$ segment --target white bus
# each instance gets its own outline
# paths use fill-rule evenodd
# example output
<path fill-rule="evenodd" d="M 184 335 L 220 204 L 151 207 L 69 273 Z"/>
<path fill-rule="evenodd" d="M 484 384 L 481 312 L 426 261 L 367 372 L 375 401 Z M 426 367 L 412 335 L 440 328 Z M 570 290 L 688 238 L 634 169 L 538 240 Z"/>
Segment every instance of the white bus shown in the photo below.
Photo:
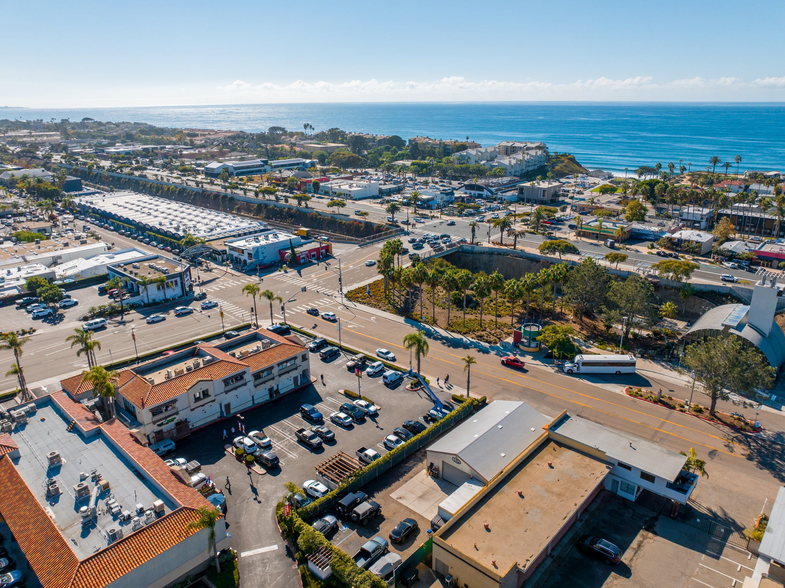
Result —
<path fill-rule="evenodd" d="M 636 358 L 632 355 L 584 355 L 578 354 L 572 362 L 565 363 L 563 369 L 567 374 L 580 373 L 592 374 L 599 373 L 614 374 L 635 373 L 636 369 Z"/>

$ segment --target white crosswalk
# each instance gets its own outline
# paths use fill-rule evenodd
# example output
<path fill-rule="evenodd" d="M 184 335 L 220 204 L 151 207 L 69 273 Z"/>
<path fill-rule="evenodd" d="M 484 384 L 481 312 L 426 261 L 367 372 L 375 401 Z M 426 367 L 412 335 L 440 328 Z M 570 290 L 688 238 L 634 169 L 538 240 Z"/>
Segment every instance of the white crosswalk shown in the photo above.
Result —
<path fill-rule="evenodd" d="M 222 290 L 235 288 L 239 290 L 243 286 L 248 283 L 258 282 L 258 278 L 251 276 L 244 276 L 242 277 L 234 277 L 227 279 L 221 279 L 215 283 L 206 286 L 202 289 L 209 292 L 214 292 Z"/>
<path fill-rule="evenodd" d="M 251 316 L 250 307 L 244 308 L 219 298 L 212 297 L 211 299 L 216 301 L 219 305 L 219 308 L 210 309 L 213 311 L 223 310 L 223 312 L 239 320 L 249 320 Z"/>
<path fill-rule="evenodd" d="M 320 293 L 331 295 L 335 295 L 336 291 L 322 286 L 306 280 L 295 275 L 280 273 L 273 276 L 278 280 L 300 287 L 305 287 L 308 289 L 314 290 L 314 289 Z"/>

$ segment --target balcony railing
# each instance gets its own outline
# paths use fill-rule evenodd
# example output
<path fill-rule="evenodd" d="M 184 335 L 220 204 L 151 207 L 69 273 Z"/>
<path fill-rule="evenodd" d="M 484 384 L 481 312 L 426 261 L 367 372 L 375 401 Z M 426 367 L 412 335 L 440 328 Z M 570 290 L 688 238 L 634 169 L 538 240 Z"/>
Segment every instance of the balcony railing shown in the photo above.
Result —
<path fill-rule="evenodd" d="M 228 385 L 224 387 L 224 392 L 227 393 L 242 387 L 246 385 L 246 381 L 247 380 L 243 379 Z"/>
<path fill-rule="evenodd" d="M 172 410 L 166 411 L 156 415 L 152 415 L 152 420 L 153 424 L 159 424 L 164 421 L 172 417 L 176 417 L 179 413 L 179 409 Z"/>

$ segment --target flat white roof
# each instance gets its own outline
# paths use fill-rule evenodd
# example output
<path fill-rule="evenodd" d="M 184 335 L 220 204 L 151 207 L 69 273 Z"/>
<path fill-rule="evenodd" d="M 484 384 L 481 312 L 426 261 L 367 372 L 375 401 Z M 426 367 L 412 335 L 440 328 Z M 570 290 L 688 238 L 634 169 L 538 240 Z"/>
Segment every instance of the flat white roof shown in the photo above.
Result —
<path fill-rule="evenodd" d="M 243 237 L 227 240 L 225 244 L 244 249 L 248 249 L 287 241 L 291 239 L 299 241 L 299 237 L 283 231 L 269 231 Z"/>

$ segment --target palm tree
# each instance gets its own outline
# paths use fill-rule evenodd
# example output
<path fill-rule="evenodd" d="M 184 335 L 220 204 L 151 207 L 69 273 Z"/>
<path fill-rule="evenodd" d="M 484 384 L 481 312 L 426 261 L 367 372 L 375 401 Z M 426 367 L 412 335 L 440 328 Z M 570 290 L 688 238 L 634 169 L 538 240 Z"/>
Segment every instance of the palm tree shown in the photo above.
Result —
<path fill-rule="evenodd" d="M 253 300 L 254 314 L 255 319 L 256 319 L 258 323 L 258 317 L 256 303 L 256 297 L 260 294 L 261 290 L 257 284 L 253 283 L 249 283 L 242 287 L 241 291 L 247 296 L 251 296 Z M 271 310 L 271 325 L 272 323 L 272 312 Z"/>
<path fill-rule="evenodd" d="M 514 311 L 516 302 L 521 299 L 522 290 L 519 282 L 513 278 L 505 282 L 504 287 L 504 293 L 505 297 L 510 303 L 511 307 L 510 311 L 511 317 L 511 328 L 514 324 L 514 319 L 515 315 Z"/>
<path fill-rule="evenodd" d="M 71 348 L 79 346 L 76 355 L 78 357 L 85 353 L 88 363 L 88 370 L 98 364 L 95 356 L 95 351 L 101 349 L 101 345 L 100 341 L 92 340 L 92 332 L 84 330 L 80 328 L 74 328 L 74 334 L 66 337 L 65 341 L 71 343 Z"/>
<path fill-rule="evenodd" d="M 268 300 L 270 312 L 270 316 L 271 324 L 274 324 L 273 305 L 274 301 L 282 302 L 282 298 L 270 290 L 266 289 L 259 294 L 261 298 Z M 254 311 L 256 315 L 256 308 L 254 304 Z M 258 285 L 257 290 L 258 292 Z"/>
<path fill-rule="evenodd" d="M 83 380 L 91 384 L 93 389 L 93 397 L 101 396 L 108 406 L 111 417 L 115 417 L 114 400 L 117 387 L 118 374 L 114 371 L 110 371 L 99 365 L 100 366 L 94 366 L 84 373 Z"/>
<path fill-rule="evenodd" d="M 498 327 L 498 300 L 500 292 L 502 292 L 505 286 L 505 281 L 503 276 L 496 269 L 489 277 L 489 286 L 495 295 L 495 327 Z"/>
<path fill-rule="evenodd" d="M 393 221 L 395 220 L 395 214 L 400 211 L 401 208 L 400 205 L 395 202 L 392 202 L 388 204 L 386 208 L 386 212 L 390 215 Z"/>
<path fill-rule="evenodd" d="M 467 291 L 471 286 L 474 278 L 472 273 L 468 270 L 459 270 L 456 275 L 456 284 L 457 288 L 462 294 L 463 325 L 465 328 L 466 314 L 466 297 Z"/>
<path fill-rule="evenodd" d="M 483 324 L 483 318 L 484 304 L 485 300 L 490 294 L 489 277 L 484 272 L 480 272 L 475 278 L 474 282 L 473 291 L 474 297 L 478 300 L 480 309 L 480 327 L 482 330 Z"/>
<path fill-rule="evenodd" d="M 535 274 L 527 273 L 519 279 L 521 291 L 526 294 L 526 319 L 527 321 L 530 309 L 530 300 L 532 292 L 537 288 L 537 282 Z"/>
<path fill-rule="evenodd" d="M 540 287 L 541 293 L 540 318 L 540 323 L 542 323 L 544 308 L 544 300 L 545 286 L 550 284 L 551 280 L 551 274 L 550 267 L 545 267 L 540 270 L 536 275 L 536 279 L 537 283 Z"/>
<path fill-rule="evenodd" d="M 725 168 L 725 176 L 727 176 L 729 167 L 732 165 L 730 162 L 724 162 L 721 166 Z"/>
<path fill-rule="evenodd" d="M 19 383 L 20 393 L 22 401 L 25 402 L 29 400 L 30 396 L 25 379 L 23 369 L 20 363 L 20 359 L 23 353 L 22 346 L 29 341 L 29 337 L 21 337 L 15 332 L 0 333 L 0 349 L 10 349 L 13 353 L 16 366 L 16 372 L 12 375 L 16 375 Z"/>
<path fill-rule="evenodd" d="M 525 230 L 521 230 L 513 228 L 507 229 L 507 235 L 513 238 L 514 242 L 513 241 L 514 250 L 517 250 L 517 242 L 518 238 L 523 238 L 526 234 Z"/>
<path fill-rule="evenodd" d="M 121 313 L 124 313 L 124 291 L 126 284 L 124 280 L 117 276 L 115 276 L 106 282 L 105 287 L 106 285 L 107 290 L 116 289 L 117 291 L 116 298 L 119 298 L 120 302 L 120 309 Z"/>
<path fill-rule="evenodd" d="M 443 277 L 442 286 L 445 290 L 447 294 L 447 308 L 448 312 L 447 323 L 447 328 L 450 329 L 450 321 L 452 302 L 451 296 L 452 292 L 458 289 L 456 271 L 451 270 L 444 273 Z"/>
<path fill-rule="evenodd" d="M 413 351 L 417 366 L 417 373 L 421 374 L 421 358 L 428 355 L 429 349 L 429 344 L 427 339 L 425 336 L 424 331 L 421 330 L 414 333 L 410 333 L 404 336 L 403 341 L 403 347 L 408 350 Z"/>
<path fill-rule="evenodd" d="M 508 216 L 504 216 L 494 220 L 493 224 L 494 228 L 498 229 L 500 233 L 500 244 L 503 245 L 503 237 L 505 232 L 512 227 L 512 222 Z"/>
<path fill-rule="evenodd" d="M 720 158 L 717 156 L 712 156 L 709 160 L 709 164 L 713 165 L 712 166 L 712 173 L 715 173 L 716 166 L 721 162 Z"/>
<path fill-rule="evenodd" d="M 442 278 L 442 271 L 434 267 L 427 274 L 426 282 L 431 290 L 432 306 L 432 316 L 434 323 L 438 325 L 435 313 L 436 299 L 438 295 L 438 289 L 440 286 Z"/>
<path fill-rule="evenodd" d="M 476 229 L 479 225 L 479 223 L 478 222 L 474 220 L 470 222 L 468 226 L 470 227 L 471 231 L 471 244 L 473 245 L 475 242 L 476 233 Z"/>
<path fill-rule="evenodd" d="M 417 263 L 412 270 L 412 280 L 417 284 L 418 288 L 420 308 L 420 321 L 423 321 L 423 285 L 428 279 L 428 275 L 429 273 L 425 265 L 421 263 Z"/>
<path fill-rule="evenodd" d="M 200 507 L 197 511 L 199 519 L 189 522 L 186 529 L 198 531 L 206 528 L 208 531 L 207 539 L 208 545 L 208 552 L 213 551 L 213 556 L 216 566 L 216 570 L 220 575 L 220 564 L 217 555 L 217 548 L 215 527 L 217 522 L 222 516 L 219 510 L 215 508 L 204 507 Z"/>
<path fill-rule="evenodd" d="M 412 206 L 413 210 L 413 214 L 415 214 L 416 216 L 417 211 L 416 209 L 417 205 L 420 201 L 421 200 L 419 192 L 415 190 L 411 193 L 410 200 L 409 200 Z"/>
<path fill-rule="evenodd" d="M 467 374 L 466 397 L 469 398 L 470 396 L 470 388 L 471 366 L 477 363 L 473 356 L 468 355 L 461 360 L 464 362 L 464 366 L 463 370 L 468 373 Z"/>
<path fill-rule="evenodd" d="M 737 176 L 739 173 L 739 166 L 742 161 L 742 159 L 741 155 L 736 155 L 734 159 L 734 160 L 737 165 Z"/>

